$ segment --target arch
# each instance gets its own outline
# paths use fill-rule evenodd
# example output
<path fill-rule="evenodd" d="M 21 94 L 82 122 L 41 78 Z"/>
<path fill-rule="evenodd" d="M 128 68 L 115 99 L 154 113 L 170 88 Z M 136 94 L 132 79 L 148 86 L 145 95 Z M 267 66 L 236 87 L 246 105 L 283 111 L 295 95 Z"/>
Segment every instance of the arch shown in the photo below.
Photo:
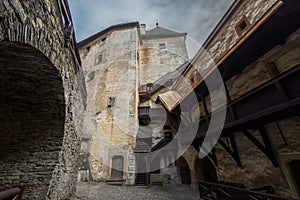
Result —
<path fill-rule="evenodd" d="M 206 157 L 202 159 L 200 159 L 197 157 L 195 164 L 196 177 L 196 181 L 201 180 L 209 181 L 210 182 L 214 182 L 218 180 L 217 173 L 214 165 L 208 157 Z"/>
<path fill-rule="evenodd" d="M 1 95 L 0 100 L 0 118 L 1 122 L 0 131 L 0 178 L 0 185 L 24 184 L 25 188 L 24 197 L 30 199 L 33 197 L 40 199 L 44 199 L 47 193 L 50 182 L 53 172 L 59 161 L 59 155 L 61 151 L 64 136 L 65 116 L 65 105 L 63 83 L 58 71 L 49 60 L 39 51 L 29 45 L 13 42 L 2 41 L 0 44 L 0 91 Z"/>
<path fill-rule="evenodd" d="M 186 160 L 182 157 L 180 157 L 177 161 L 177 166 L 178 172 L 180 176 L 181 182 L 183 184 L 191 184 L 191 174 L 190 169 Z"/>

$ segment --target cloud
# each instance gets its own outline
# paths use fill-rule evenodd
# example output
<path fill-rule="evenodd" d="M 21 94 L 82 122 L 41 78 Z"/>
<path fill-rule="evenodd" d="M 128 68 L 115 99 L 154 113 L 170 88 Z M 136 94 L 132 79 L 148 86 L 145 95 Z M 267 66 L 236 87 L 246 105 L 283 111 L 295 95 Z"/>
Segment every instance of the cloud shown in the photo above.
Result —
<path fill-rule="evenodd" d="M 76 33 L 78 41 L 88 37 L 95 33 L 100 31 L 112 25 L 127 22 L 140 21 L 138 22 L 147 24 L 148 28 L 154 27 L 157 19 L 161 27 L 162 26 L 180 32 L 186 32 L 190 38 L 188 44 L 190 56 L 192 56 L 208 36 L 229 7 L 233 0 L 150 0 L 116 0 L 110 1 L 88 0 L 69 0 L 70 5 L 75 26 Z"/>

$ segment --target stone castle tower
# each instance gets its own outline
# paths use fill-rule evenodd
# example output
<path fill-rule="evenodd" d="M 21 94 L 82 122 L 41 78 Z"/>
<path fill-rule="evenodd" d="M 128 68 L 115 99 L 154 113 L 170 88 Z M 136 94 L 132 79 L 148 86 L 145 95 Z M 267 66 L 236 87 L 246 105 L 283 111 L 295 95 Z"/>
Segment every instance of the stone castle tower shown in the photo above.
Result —
<path fill-rule="evenodd" d="M 83 153 L 89 157 L 88 165 L 90 166 L 90 172 L 85 166 L 79 175 L 79 179 L 89 176 L 96 180 L 121 180 L 126 181 L 126 184 L 134 184 L 135 180 L 135 157 L 133 153 L 136 145 L 136 136 L 139 128 L 138 109 L 140 105 L 139 90 L 141 86 L 153 83 L 162 76 L 169 72 L 173 71 L 189 59 L 185 43 L 186 33 L 178 33 L 159 26 L 148 31 L 143 23 L 141 26 L 138 22 L 124 24 L 114 25 L 84 40 L 78 44 L 79 50 L 86 79 L 87 95 L 87 107 L 84 119 L 84 125 L 85 135 L 83 136 L 82 149 Z"/>

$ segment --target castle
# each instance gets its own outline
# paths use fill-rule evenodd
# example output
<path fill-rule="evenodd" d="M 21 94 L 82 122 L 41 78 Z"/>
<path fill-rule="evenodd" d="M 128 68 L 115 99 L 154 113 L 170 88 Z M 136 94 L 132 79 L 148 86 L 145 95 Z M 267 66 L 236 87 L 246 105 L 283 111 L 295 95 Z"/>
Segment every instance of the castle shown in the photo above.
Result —
<path fill-rule="evenodd" d="M 136 145 L 136 138 L 140 123 L 138 117 L 138 107 L 145 106 L 150 106 L 155 103 L 151 101 L 142 101 L 139 97 L 139 92 L 142 86 L 146 86 L 153 83 L 162 76 L 169 72 L 173 71 L 188 60 L 186 45 L 186 33 L 180 33 L 158 26 L 148 31 L 144 25 L 140 26 L 138 22 L 134 22 L 112 26 L 78 43 L 79 51 L 86 76 L 87 96 L 87 109 L 84 120 L 84 128 L 87 140 L 83 142 L 84 149 L 89 152 L 91 172 L 94 179 L 99 180 L 107 180 L 114 179 L 125 180 L 127 184 L 135 184 L 135 157 L 134 153 Z"/>
<path fill-rule="evenodd" d="M 180 33 L 158 26 L 151 28 L 137 22 L 114 25 L 82 41 L 77 44 L 67 0 L 38 0 L 34 1 L 4 0 L 0 2 L 0 64 L 1 100 L 0 114 L 1 118 L 0 135 L 0 196 L 8 194 L 2 186 L 10 187 L 18 198 L 22 195 L 27 199 L 70 199 L 74 193 L 76 181 L 106 181 L 111 184 L 141 185 L 164 184 L 174 181 L 178 184 L 186 184 L 199 191 L 202 196 L 235 199 L 242 197 L 256 199 L 288 199 L 281 196 L 300 198 L 300 86 L 300 0 L 236 0 L 193 58 L 189 61 L 185 42 L 187 33 Z M 17 184 L 22 186 L 11 187 Z"/>
<path fill-rule="evenodd" d="M 215 182 L 219 180 L 244 183 L 249 187 L 272 185 L 279 193 L 290 196 L 298 195 L 297 174 L 299 143 L 299 119 L 297 115 L 299 108 L 294 102 L 298 102 L 298 90 L 294 86 L 300 82 L 295 76 L 299 63 L 299 25 L 296 21 L 298 4 L 294 1 L 235 1 L 229 10 L 192 60 L 188 60 L 185 42 L 186 34 L 178 33 L 158 26 L 150 30 L 145 30 L 145 24 L 131 23 L 112 26 L 80 42 L 79 49 L 85 71 L 88 96 L 88 107 L 85 117 L 86 140 L 82 143 L 89 160 L 91 179 L 112 182 L 122 181 L 126 184 L 146 185 L 150 183 L 172 181 L 183 184 L 190 184 L 193 188 L 198 189 L 199 180 Z M 87 176 L 89 170 L 83 168 L 79 179 Z"/>

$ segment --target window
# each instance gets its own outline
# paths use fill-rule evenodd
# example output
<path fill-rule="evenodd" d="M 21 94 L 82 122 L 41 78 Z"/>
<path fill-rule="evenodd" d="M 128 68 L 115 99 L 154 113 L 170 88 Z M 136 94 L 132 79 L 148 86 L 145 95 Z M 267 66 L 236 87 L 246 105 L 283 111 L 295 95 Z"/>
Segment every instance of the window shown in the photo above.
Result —
<path fill-rule="evenodd" d="M 101 43 L 104 44 L 106 43 L 106 37 L 105 37 L 101 39 Z"/>
<path fill-rule="evenodd" d="M 159 48 L 161 49 L 165 49 L 166 47 L 165 43 L 161 43 L 160 45 L 159 43 Z"/>
<path fill-rule="evenodd" d="M 283 172 L 292 192 L 299 198 L 300 198 L 300 153 L 296 152 L 294 153 L 285 153 L 279 154 L 279 161 L 281 161 L 281 167 Z"/>
<path fill-rule="evenodd" d="M 198 82 L 201 78 L 201 76 L 199 72 L 197 71 L 199 70 L 195 70 L 191 73 L 190 78 L 190 84 L 192 87 L 196 84 L 198 83 Z"/>
<path fill-rule="evenodd" d="M 239 21 L 235 27 L 236 33 L 239 35 L 237 36 L 241 36 L 244 32 L 248 30 L 250 26 L 250 23 L 247 17 L 246 16 L 242 16 L 244 17 Z"/>
<path fill-rule="evenodd" d="M 93 71 L 87 75 L 87 82 L 92 81 L 95 77 L 95 71 Z"/>
<path fill-rule="evenodd" d="M 288 164 L 288 165 L 290 169 L 293 181 L 296 187 L 296 189 L 299 193 L 300 189 L 300 160 L 291 160 Z"/>
<path fill-rule="evenodd" d="M 85 52 L 85 56 L 87 56 L 90 51 L 90 47 L 91 48 L 89 45 L 87 48 L 86 46 Z"/>
<path fill-rule="evenodd" d="M 101 54 L 97 56 L 95 62 L 95 64 L 100 64 L 102 62 L 102 58 L 103 58 L 102 54 Z"/>
<path fill-rule="evenodd" d="M 164 135 L 164 139 L 172 139 L 172 133 L 168 131 L 169 132 L 165 132 Z"/>
<path fill-rule="evenodd" d="M 109 97 L 108 102 L 108 106 L 109 108 L 114 107 L 115 101 L 115 97 Z"/>

